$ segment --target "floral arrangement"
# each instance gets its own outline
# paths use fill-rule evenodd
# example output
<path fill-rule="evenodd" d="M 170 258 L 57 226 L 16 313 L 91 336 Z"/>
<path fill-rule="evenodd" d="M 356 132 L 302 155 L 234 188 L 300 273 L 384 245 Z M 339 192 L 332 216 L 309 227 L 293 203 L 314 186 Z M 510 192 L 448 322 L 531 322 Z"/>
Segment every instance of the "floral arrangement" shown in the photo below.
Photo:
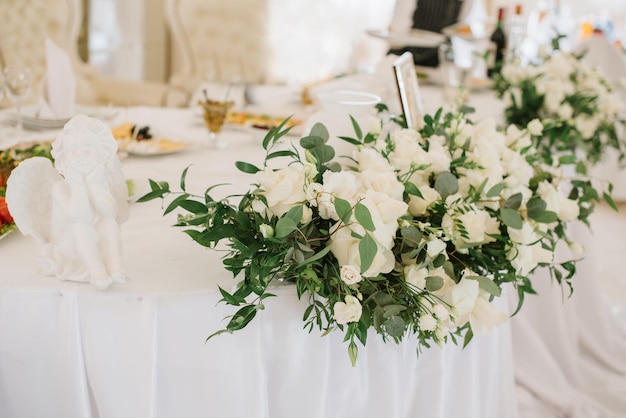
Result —
<path fill-rule="evenodd" d="M 473 125 L 462 114 L 439 113 L 425 117 L 424 127 L 418 131 L 380 124 L 375 132 L 363 133 L 354 120 L 355 138 L 343 138 L 354 145 L 353 154 L 340 165 L 325 126 L 318 124 L 292 148 L 277 147 L 278 141 L 288 131 L 283 124 L 270 131 L 262 143 L 267 153 L 262 167 L 239 161 L 236 167 L 254 177 L 254 186 L 241 195 L 218 197 L 214 185 L 198 196 L 186 191 L 187 169 L 182 173 L 179 192 L 171 190 L 169 183 L 150 180 L 151 191 L 138 201 L 164 199 L 166 214 L 183 209 L 176 222 L 194 240 L 205 247 L 227 249 L 222 264 L 240 280 L 232 291 L 219 288 L 224 302 L 238 308 L 224 328 L 208 337 L 243 329 L 263 308 L 274 280 L 293 282 L 299 298 L 306 298 L 309 304 L 303 314 L 305 330 L 343 331 L 353 365 L 357 358 L 357 341 L 365 345 L 371 328 L 385 341 L 399 341 L 412 334 L 423 347 L 463 339 L 465 345 L 476 335 L 485 334 L 510 316 L 492 306 L 505 285 L 517 290 L 520 310 L 526 294 L 534 292 L 529 274 L 539 267 L 549 268 L 557 281 L 568 283 L 575 272 L 575 261 L 554 262 L 553 254 L 559 241 L 572 245 L 566 234 L 566 223 L 584 215 L 591 199 L 584 193 L 563 194 L 564 185 L 574 193 L 579 187 L 568 183 L 557 168 L 545 166 L 532 145 L 532 133 L 512 127 L 502 134 L 491 119 Z"/>
<path fill-rule="evenodd" d="M 582 63 L 579 56 L 556 49 L 539 64 L 521 67 L 516 63 L 506 64 L 495 78 L 493 87 L 499 96 L 505 100 L 505 115 L 506 124 L 514 124 L 521 128 L 527 127 L 532 121 L 539 120 L 543 126 L 543 136 L 538 136 L 535 145 L 547 163 L 551 164 L 555 158 L 559 158 L 562 164 L 576 164 L 576 171 L 581 174 L 586 174 L 589 166 L 599 162 L 608 147 L 617 151 L 620 162 L 624 157 L 625 143 L 622 136 L 625 122 L 623 118 L 624 108 L 623 101 L 615 89 L 600 72 Z"/>

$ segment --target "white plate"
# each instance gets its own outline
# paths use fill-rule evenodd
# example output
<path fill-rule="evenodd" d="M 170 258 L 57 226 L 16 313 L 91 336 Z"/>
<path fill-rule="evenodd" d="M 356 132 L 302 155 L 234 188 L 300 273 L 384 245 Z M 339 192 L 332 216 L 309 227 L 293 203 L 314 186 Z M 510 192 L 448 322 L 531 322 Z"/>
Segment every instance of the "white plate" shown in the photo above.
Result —
<path fill-rule="evenodd" d="M 154 136 L 153 139 L 138 141 L 131 139 L 126 139 L 118 140 L 119 148 L 120 150 L 129 154 L 129 155 L 146 156 L 150 156 L 165 155 L 179 152 L 189 148 L 191 144 L 188 142 L 171 140 Z"/>

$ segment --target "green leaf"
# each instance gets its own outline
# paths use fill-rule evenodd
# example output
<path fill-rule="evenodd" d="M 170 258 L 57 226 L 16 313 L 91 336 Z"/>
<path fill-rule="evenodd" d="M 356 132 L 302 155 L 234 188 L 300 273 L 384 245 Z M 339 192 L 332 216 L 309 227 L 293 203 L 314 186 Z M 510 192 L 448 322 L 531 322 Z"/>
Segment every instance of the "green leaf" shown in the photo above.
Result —
<path fill-rule="evenodd" d="M 384 326 L 386 331 L 391 337 L 396 338 L 400 338 L 404 334 L 405 328 L 405 323 L 403 319 L 399 316 L 392 316 L 385 321 Z"/>
<path fill-rule="evenodd" d="M 281 151 L 276 151 L 271 153 L 266 156 L 266 161 L 272 159 L 280 157 L 290 157 L 295 155 L 294 151 L 288 150 L 279 150 Z"/>
<path fill-rule="evenodd" d="M 335 210 L 337 213 L 340 220 L 344 223 L 348 223 L 350 220 L 352 212 L 352 208 L 349 202 L 341 198 L 335 197 L 333 202 Z"/>
<path fill-rule="evenodd" d="M 426 287 L 428 291 L 433 292 L 434 292 L 441 289 L 442 288 L 444 284 L 444 279 L 439 276 L 429 276 L 427 277 L 426 278 Z"/>
<path fill-rule="evenodd" d="M 321 164 L 331 161 L 335 157 L 335 153 L 334 148 L 328 145 L 324 145 L 313 148 L 309 151 L 312 153 Z"/>
<path fill-rule="evenodd" d="M 172 201 L 164 211 L 164 215 L 169 213 L 179 206 L 180 201 L 186 200 L 189 196 L 189 195 L 185 193 L 177 197 L 173 200 Z"/>
<path fill-rule="evenodd" d="M 398 314 L 403 311 L 407 309 L 407 307 L 403 305 L 387 305 L 382 308 L 383 310 L 383 317 L 385 318 L 389 318 Z"/>
<path fill-rule="evenodd" d="M 194 214 L 203 214 L 208 212 L 207 206 L 203 203 L 193 200 L 186 199 L 178 202 L 178 206 Z"/>
<path fill-rule="evenodd" d="M 293 220 L 296 225 L 299 224 L 301 219 L 302 219 L 303 213 L 303 207 L 302 205 L 298 205 L 293 207 L 283 216 L 289 218 Z"/>
<path fill-rule="evenodd" d="M 186 179 L 187 173 L 190 167 L 191 166 L 187 166 L 183 171 L 181 175 L 180 182 L 180 187 L 182 191 L 186 191 Z"/>
<path fill-rule="evenodd" d="M 488 192 L 486 194 L 487 197 L 496 197 L 500 195 L 500 194 L 503 190 L 506 184 L 502 183 L 498 183 L 490 188 Z"/>
<path fill-rule="evenodd" d="M 238 162 L 235 162 L 235 166 L 241 171 L 245 173 L 252 174 L 254 174 L 262 170 L 259 169 L 259 168 L 249 163 L 244 162 L 240 161 L 236 161 Z"/>
<path fill-rule="evenodd" d="M 255 305 L 246 305 L 237 311 L 233 316 L 225 328 L 230 331 L 234 331 L 239 330 L 243 328 L 256 316 L 257 310 Z"/>
<path fill-rule="evenodd" d="M 300 140 L 300 145 L 305 149 L 306 149 L 310 150 L 323 145 L 328 141 L 319 136 L 310 135 L 308 136 L 302 137 Z"/>
<path fill-rule="evenodd" d="M 227 292 L 222 288 L 218 286 L 218 288 L 225 302 L 230 305 L 239 306 L 240 304 L 245 302 L 245 299 L 236 297 Z"/>
<path fill-rule="evenodd" d="M 464 348 L 470 343 L 473 338 L 473 332 L 471 328 L 469 328 L 466 333 L 464 338 L 463 347 Z"/>
<path fill-rule="evenodd" d="M 158 189 L 152 191 L 137 199 L 137 202 L 145 202 L 156 199 L 157 198 L 161 198 L 165 195 L 169 193 L 169 191 L 165 190 Z"/>
<path fill-rule="evenodd" d="M 294 231 L 297 230 L 297 223 L 292 219 L 288 217 L 283 217 L 278 220 L 276 225 L 275 232 L 275 236 L 278 238 L 282 238 L 286 237 Z"/>
<path fill-rule="evenodd" d="M 366 230 L 371 231 L 375 231 L 375 226 L 372 220 L 370 211 L 367 207 L 359 202 L 356 204 L 355 211 L 355 216 L 357 220 Z"/>
<path fill-rule="evenodd" d="M 558 217 L 556 213 L 552 211 L 545 211 L 540 214 L 534 217 L 533 219 L 538 222 L 543 223 L 551 223 L 556 222 L 558 221 Z"/>
<path fill-rule="evenodd" d="M 441 195 L 443 199 L 457 192 L 458 190 L 458 180 L 453 174 L 448 171 L 443 171 L 438 174 L 435 181 L 434 187 L 437 192 Z"/>
<path fill-rule="evenodd" d="M 503 223 L 507 226 L 514 229 L 521 229 L 523 225 L 523 220 L 518 211 L 510 208 L 500 208 L 500 216 Z"/>
<path fill-rule="evenodd" d="M 613 199 L 611 195 L 605 192 L 603 193 L 603 197 L 606 202 L 610 207 L 616 211 L 618 211 L 618 208 Z"/>
<path fill-rule="evenodd" d="M 499 297 L 501 294 L 501 290 L 497 284 L 492 280 L 484 276 L 477 275 L 475 276 L 465 276 L 466 279 L 477 280 L 480 288 L 488 293 L 493 296 Z"/>
<path fill-rule="evenodd" d="M 514 209 L 516 210 L 520 208 L 522 201 L 523 196 L 522 193 L 517 193 L 512 195 L 505 201 L 504 206 L 505 208 L 509 208 Z"/>
<path fill-rule="evenodd" d="M 415 184 L 411 182 L 404 182 L 404 186 L 405 192 L 409 195 L 413 195 L 423 199 L 423 196 L 421 192 Z"/>
<path fill-rule="evenodd" d="M 351 115 L 350 114 L 350 118 L 356 137 L 360 140 L 361 140 L 363 136 L 362 131 L 358 123 L 355 118 Z"/>
<path fill-rule="evenodd" d="M 526 205 L 528 217 L 534 219 L 542 214 L 545 210 L 547 206 L 545 202 L 539 197 L 535 196 L 528 201 Z"/>
<path fill-rule="evenodd" d="M 359 250 L 361 266 L 361 273 L 364 273 L 371 265 L 373 261 L 378 250 L 378 248 L 375 242 L 372 237 L 368 233 L 359 241 Z"/>
<path fill-rule="evenodd" d="M 328 141 L 329 137 L 329 133 L 327 129 L 323 124 L 318 122 L 319 123 L 315 123 L 310 132 L 309 135 L 319 137 L 323 139 L 324 143 Z"/>
<path fill-rule="evenodd" d="M 321 250 L 305 260 L 299 264 L 298 263 L 298 268 L 308 265 L 322 258 L 329 253 L 332 247 L 328 245 Z"/>

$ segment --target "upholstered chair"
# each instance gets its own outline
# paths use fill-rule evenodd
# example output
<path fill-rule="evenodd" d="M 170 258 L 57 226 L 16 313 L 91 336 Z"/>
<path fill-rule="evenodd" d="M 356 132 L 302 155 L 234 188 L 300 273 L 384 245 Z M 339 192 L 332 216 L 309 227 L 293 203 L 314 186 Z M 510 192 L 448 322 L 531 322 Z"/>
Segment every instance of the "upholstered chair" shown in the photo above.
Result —
<path fill-rule="evenodd" d="M 192 90 L 203 81 L 258 83 L 263 82 L 268 60 L 267 51 L 268 0 L 165 0 L 165 19 L 170 32 L 172 53 L 170 83 Z"/>
<path fill-rule="evenodd" d="M 2 0 L 0 12 L 0 64 L 5 65 L 19 64 L 31 67 L 33 75 L 33 86 L 29 101 L 33 103 L 37 98 L 46 68 L 44 41 L 48 37 L 66 51 L 71 58 L 77 79 L 76 102 L 81 104 L 92 105 L 112 104 L 117 105 L 184 105 L 188 99 L 185 92 L 165 84 L 153 82 L 138 82 L 122 80 L 103 76 L 93 67 L 83 62 L 78 55 L 77 44 L 83 13 L 81 0 Z M 4 105 L 10 104 L 5 100 Z"/>

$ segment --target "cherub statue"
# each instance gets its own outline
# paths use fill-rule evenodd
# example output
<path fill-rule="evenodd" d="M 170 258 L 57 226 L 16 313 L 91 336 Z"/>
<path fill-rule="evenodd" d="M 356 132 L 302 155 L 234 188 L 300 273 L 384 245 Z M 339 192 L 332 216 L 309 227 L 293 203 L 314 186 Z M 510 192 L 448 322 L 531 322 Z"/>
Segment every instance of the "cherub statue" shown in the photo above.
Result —
<path fill-rule="evenodd" d="M 120 225 L 128 216 L 128 193 L 120 162 L 117 156 L 117 144 L 108 126 L 100 120 L 84 115 L 77 115 L 69 121 L 53 143 L 51 152 L 54 159 L 54 167 L 50 159 L 34 157 L 24 161 L 14 169 L 8 181 L 6 193 L 6 201 L 17 226 L 23 234 L 32 236 L 41 246 L 40 266 L 45 274 L 56 275 L 59 279 L 93 283 L 98 289 L 105 289 L 113 282 L 122 283 L 128 280 L 123 270 Z"/>

